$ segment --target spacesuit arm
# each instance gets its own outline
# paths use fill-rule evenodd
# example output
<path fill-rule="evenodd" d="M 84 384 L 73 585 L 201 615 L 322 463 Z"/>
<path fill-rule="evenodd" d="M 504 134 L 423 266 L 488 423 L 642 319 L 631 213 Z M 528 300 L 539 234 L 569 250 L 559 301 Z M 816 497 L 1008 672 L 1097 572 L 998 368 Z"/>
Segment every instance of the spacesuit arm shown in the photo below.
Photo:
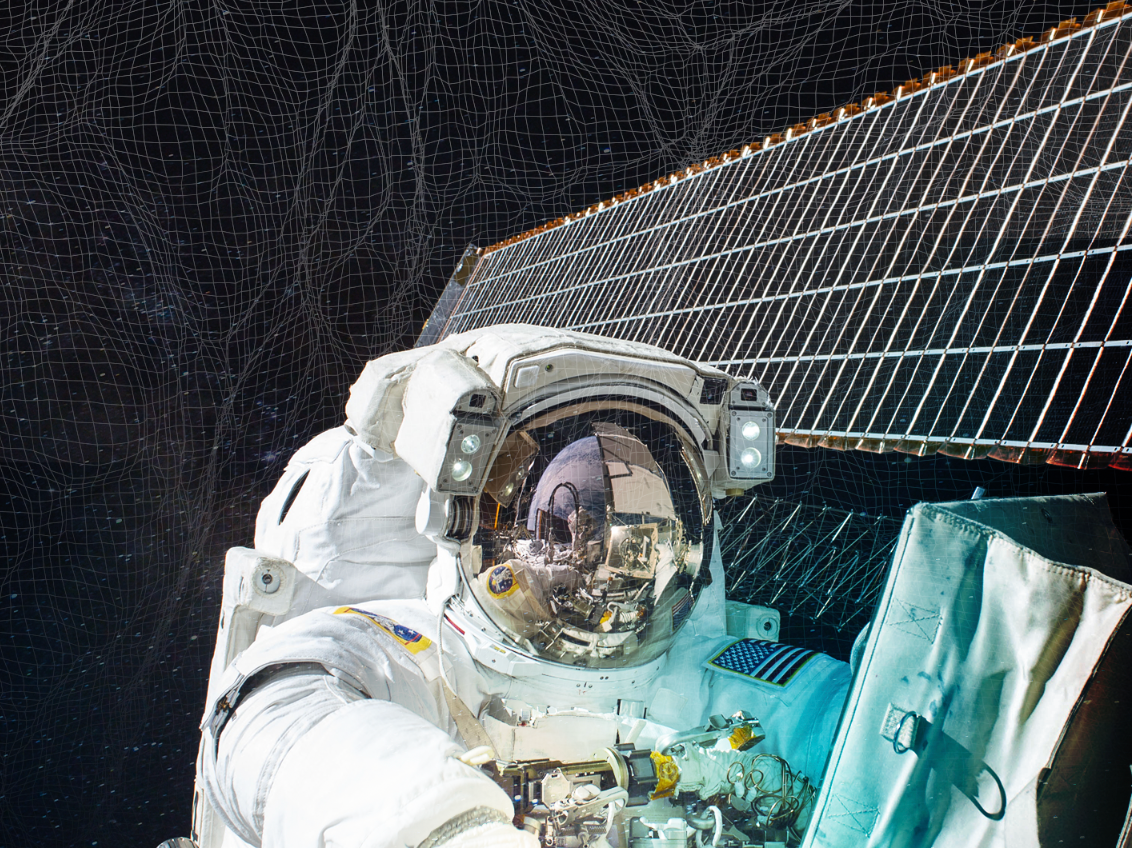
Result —
<path fill-rule="evenodd" d="M 262 667 L 249 676 L 226 720 L 206 725 L 205 790 L 231 830 L 251 844 L 280 848 L 339 845 L 391 848 L 426 845 L 430 848 L 463 848 L 484 834 L 496 833 L 487 844 L 530 848 L 532 838 L 511 826 L 512 802 L 482 771 L 458 759 L 465 751 L 437 722 L 439 714 L 423 679 L 377 644 L 373 656 L 327 657 L 330 639 L 347 653 L 366 636 L 354 622 L 318 611 L 279 628 L 284 638 L 269 638 L 251 647 L 240 660 Z M 306 651 L 294 650 L 302 637 L 306 636 Z M 243 675 L 238 667 L 232 678 L 238 682 Z"/>

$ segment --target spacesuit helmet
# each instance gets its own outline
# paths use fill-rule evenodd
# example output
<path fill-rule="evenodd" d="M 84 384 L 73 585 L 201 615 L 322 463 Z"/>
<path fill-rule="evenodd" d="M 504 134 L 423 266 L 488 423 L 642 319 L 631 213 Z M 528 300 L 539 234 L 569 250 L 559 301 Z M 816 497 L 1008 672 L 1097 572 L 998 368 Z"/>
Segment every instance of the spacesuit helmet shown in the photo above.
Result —
<path fill-rule="evenodd" d="M 663 654 L 692 610 L 699 593 L 709 583 L 712 522 L 710 488 L 700 452 L 682 429 L 662 413 L 637 404 L 618 402 L 614 408 L 595 409 L 593 403 L 564 407 L 513 428 L 496 459 L 479 502 L 479 527 L 472 540 L 472 556 L 461 559 L 465 582 L 481 611 L 520 649 L 541 659 L 586 668 L 630 667 L 646 663 Z"/>

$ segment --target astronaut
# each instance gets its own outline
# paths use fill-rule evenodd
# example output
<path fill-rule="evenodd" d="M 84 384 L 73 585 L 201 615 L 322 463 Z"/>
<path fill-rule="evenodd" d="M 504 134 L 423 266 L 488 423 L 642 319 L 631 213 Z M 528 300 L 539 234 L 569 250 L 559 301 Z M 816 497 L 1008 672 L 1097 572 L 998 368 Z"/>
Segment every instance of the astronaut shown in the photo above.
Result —
<path fill-rule="evenodd" d="M 220 633 L 202 730 L 193 836 L 199 848 L 354 846 L 373 848 L 500 848 L 797 844 L 818 786 L 850 681 L 848 666 L 825 655 L 779 644 L 762 632 L 729 632 L 713 501 L 773 477 L 773 408 L 763 387 L 650 346 L 525 325 L 501 325 L 370 362 L 351 392 L 345 425 L 320 436 L 297 453 L 257 519 L 255 549 L 230 553 Z"/>

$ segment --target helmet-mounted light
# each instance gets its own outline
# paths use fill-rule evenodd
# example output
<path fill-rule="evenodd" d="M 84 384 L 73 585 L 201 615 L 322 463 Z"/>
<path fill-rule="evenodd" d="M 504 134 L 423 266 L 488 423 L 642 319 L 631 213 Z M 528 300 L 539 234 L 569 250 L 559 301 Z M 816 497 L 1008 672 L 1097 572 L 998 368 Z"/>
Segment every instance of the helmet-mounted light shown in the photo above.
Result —
<path fill-rule="evenodd" d="M 439 348 L 417 362 L 413 380 L 406 387 L 402 403 L 403 417 L 394 446 L 398 455 L 411 465 L 434 492 L 445 495 L 477 496 L 483 489 L 489 469 L 504 431 L 500 392 L 487 375 L 464 355 Z"/>
<path fill-rule="evenodd" d="M 772 479 L 774 475 L 774 412 L 756 384 L 740 383 L 733 388 L 729 396 L 728 411 L 729 429 L 727 467 L 729 476 L 736 481 L 760 481 Z"/>

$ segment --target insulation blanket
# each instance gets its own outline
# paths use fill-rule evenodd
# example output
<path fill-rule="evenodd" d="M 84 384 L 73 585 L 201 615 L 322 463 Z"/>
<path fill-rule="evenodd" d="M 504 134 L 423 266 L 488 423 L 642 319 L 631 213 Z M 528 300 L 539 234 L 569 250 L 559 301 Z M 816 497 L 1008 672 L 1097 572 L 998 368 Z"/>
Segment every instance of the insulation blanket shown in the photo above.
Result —
<path fill-rule="evenodd" d="M 919 504 L 906 518 L 830 756 L 805 848 L 872 846 L 959 848 L 1039 845 L 1037 796 L 1084 690 L 1132 605 L 1128 548 L 1113 526 L 1103 495 Z"/>

